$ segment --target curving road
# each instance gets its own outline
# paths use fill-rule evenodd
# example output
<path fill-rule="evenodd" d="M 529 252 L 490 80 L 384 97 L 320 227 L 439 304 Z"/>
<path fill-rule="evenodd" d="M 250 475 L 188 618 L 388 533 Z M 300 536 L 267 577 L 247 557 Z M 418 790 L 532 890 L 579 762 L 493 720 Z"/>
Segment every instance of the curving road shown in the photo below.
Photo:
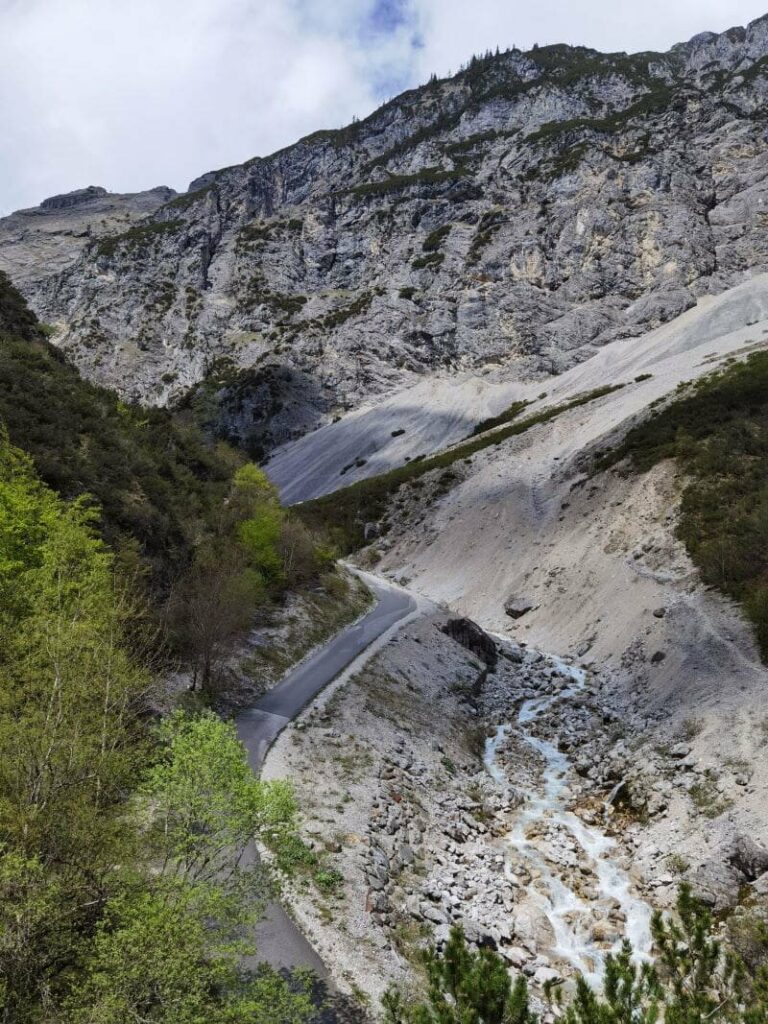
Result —
<path fill-rule="evenodd" d="M 344 629 L 302 662 L 252 707 L 238 715 L 236 719 L 237 732 L 246 749 L 250 766 L 257 775 L 260 771 L 267 751 L 281 730 L 326 686 L 363 653 L 378 638 L 416 610 L 416 602 L 409 594 L 365 573 L 365 581 L 376 597 L 376 604 L 362 619 Z M 328 977 L 327 969 L 314 949 L 280 904 L 269 904 L 264 918 L 257 927 L 258 960 L 265 960 L 276 969 L 310 967 L 322 978 Z"/>

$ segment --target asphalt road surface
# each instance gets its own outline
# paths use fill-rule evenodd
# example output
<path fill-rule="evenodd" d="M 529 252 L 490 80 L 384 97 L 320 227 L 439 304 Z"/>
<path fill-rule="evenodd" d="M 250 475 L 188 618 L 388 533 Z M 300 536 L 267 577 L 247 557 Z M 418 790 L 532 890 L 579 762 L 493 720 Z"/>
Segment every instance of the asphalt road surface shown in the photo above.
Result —
<path fill-rule="evenodd" d="M 268 749 L 282 729 L 303 710 L 305 706 L 386 631 L 415 610 L 416 604 L 412 596 L 367 576 L 366 581 L 378 602 L 361 620 L 343 630 L 301 663 L 252 707 L 237 716 L 236 723 L 238 734 L 246 749 L 250 765 L 256 774 L 260 773 Z M 320 978 L 327 978 L 328 971 L 319 956 L 280 904 L 273 903 L 268 906 L 265 916 L 256 929 L 259 960 L 265 960 L 276 969 L 308 967 L 314 970 Z"/>

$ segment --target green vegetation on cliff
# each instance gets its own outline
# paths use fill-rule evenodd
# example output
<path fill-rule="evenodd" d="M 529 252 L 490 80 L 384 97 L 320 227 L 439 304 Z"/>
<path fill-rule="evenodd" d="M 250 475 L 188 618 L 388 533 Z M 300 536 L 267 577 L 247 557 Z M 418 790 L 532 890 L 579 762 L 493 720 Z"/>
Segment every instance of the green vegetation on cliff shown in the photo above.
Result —
<path fill-rule="evenodd" d="M 11 440 L 30 454 L 42 479 L 66 499 L 89 493 L 97 502 L 102 535 L 115 547 L 135 543 L 160 583 L 184 565 L 200 535 L 201 526 L 211 519 L 224 498 L 239 457 L 223 445 L 211 446 L 197 428 L 186 424 L 165 411 L 123 404 L 114 393 L 83 380 L 58 351 L 44 339 L 34 317 L 4 274 L 0 274 L 0 421 L 5 423 Z"/>
<path fill-rule="evenodd" d="M 644 472 L 663 459 L 675 458 L 687 477 L 682 499 L 678 532 L 704 581 L 738 601 L 754 625 L 762 656 L 768 660 L 768 352 L 754 352 L 743 362 L 735 363 L 685 389 L 670 404 L 630 431 L 622 444 L 597 460 L 597 468 L 605 468 L 628 458 L 633 469 Z"/>

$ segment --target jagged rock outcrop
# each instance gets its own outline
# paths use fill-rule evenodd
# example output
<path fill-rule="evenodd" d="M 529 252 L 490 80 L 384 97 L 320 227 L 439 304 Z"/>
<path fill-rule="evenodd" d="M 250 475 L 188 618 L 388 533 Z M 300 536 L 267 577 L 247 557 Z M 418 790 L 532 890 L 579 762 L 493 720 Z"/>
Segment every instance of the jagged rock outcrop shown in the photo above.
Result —
<path fill-rule="evenodd" d="M 67 209 L 87 203 L 93 199 L 100 199 L 108 195 L 107 190 L 99 186 L 89 186 L 85 188 L 47 198 L 40 205 L 40 210 L 56 210 Z"/>
<path fill-rule="evenodd" d="M 738 835 L 729 856 L 729 863 L 749 881 L 752 882 L 768 872 L 768 850 L 748 835 Z"/>
<path fill-rule="evenodd" d="M 37 308 L 41 308 L 38 301 L 48 282 L 73 266 L 97 239 L 128 229 L 132 224 L 143 222 L 176 195 L 174 190 L 163 186 L 144 192 L 132 194 L 112 194 L 102 187 L 92 186 L 47 198 L 37 207 L 18 211 L 0 220 L 0 268 L 10 276 L 14 283 Z M 88 366 L 81 363 L 81 367 L 87 372 Z"/>
<path fill-rule="evenodd" d="M 165 403 L 202 379 L 222 356 L 241 369 L 281 364 L 307 376 L 342 409 L 434 369 L 515 363 L 517 369 L 557 372 L 615 339 L 636 335 L 679 314 L 703 294 L 720 290 L 768 263 L 764 208 L 767 176 L 768 17 L 720 35 L 705 33 L 664 53 L 602 55 L 589 49 L 556 46 L 484 56 L 454 77 L 406 92 L 365 119 L 339 131 L 320 131 L 275 154 L 204 175 L 137 225 L 82 242 L 82 255 L 43 275 L 18 266 L 9 255 L 8 219 L 0 225 L 0 264 L 15 277 L 42 318 L 60 325 L 58 340 L 86 374 L 147 402 Z M 298 410 L 297 432 L 307 428 Z"/>

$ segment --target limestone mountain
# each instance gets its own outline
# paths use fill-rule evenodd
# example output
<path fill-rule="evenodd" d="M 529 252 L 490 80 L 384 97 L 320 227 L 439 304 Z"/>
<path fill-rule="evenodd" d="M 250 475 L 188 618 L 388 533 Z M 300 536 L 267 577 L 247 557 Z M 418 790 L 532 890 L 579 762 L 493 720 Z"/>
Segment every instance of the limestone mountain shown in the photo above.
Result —
<path fill-rule="evenodd" d="M 484 55 L 453 76 L 401 94 L 365 119 L 340 130 L 319 131 L 278 153 L 201 176 L 179 197 L 154 191 L 132 199 L 123 225 L 112 214 L 106 231 L 97 227 L 106 195 L 62 199 L 0 221 L 0 265 L 16 280 L 40 318 L 56 326 L 55 340 L 86 376 L 143 402 L 165 405 L 208 379 L 189 400 L 203 404 L 214 392 L 218 429 L 233 437 L 275 443 L 426 373 L 485 366 L 521 374 L 562 371 L 615 339 L 638 335 L 680 314 L 704 294 L 719 292 L 768 265 L 764 212 L 768 166 L 768 21 L 767 17 L 720 35 L 705 33 L 664 53 L 609 54 L 561 45 Z M 36 237 L 13 235 L 14 224 L 46 224 L 74 213 L 81 218 L 63 257 L 35 256 Z"/>
<path fill-rule="evenodd" d="M 112 194 L 102 187 L 90 186 L 46 199 L 38 207 L 18 211 L 0 220 L 0 262 L 4 271 L 11 275 L 17 287 L 22 287 L 28 295 L 35 294 L 47 279 L 69 268 L 97 238 L 125 230 L 136 221 L 142 221 L 175 196 L 175 191 L 164 186 L 137 194 Z"/>

